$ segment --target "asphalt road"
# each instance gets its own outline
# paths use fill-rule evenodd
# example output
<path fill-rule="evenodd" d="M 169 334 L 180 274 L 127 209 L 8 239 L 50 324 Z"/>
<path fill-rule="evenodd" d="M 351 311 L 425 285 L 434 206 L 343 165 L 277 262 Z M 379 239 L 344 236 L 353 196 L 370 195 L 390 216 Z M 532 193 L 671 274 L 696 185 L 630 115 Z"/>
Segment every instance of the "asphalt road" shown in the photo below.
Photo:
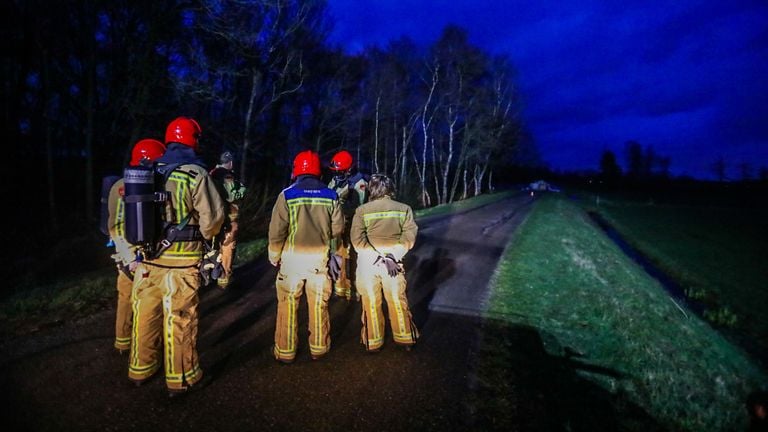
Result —
<path fill-rule="evenodd" d="M 237 269 L 235 283 L 225 292 L 209 288 L 201 293 L 200 320 L 198 348 L 203 369 L 211 378 L 207 386 L 180 398 L 168 399 L 161 376 L 136 389 L 127 380 L 127 357 L 118 355 L 112 347 L 113 311 L 107 311 L 79 321 L 0 343 L 0 384 L 3 396 L 0 424 L 4 430 L 346 430 L 445 430 L 472 429 L 478 420 L 472 405 L 477 344 L 483 325 L 481 315 L 489 298 L 488 283 L 506 244 L 530 208 L 530 198 L 523 194 L 464 213 L 417 220 L 420 228 L 416 246 L 406 258 L 409 301 L 422 336 L 411 353 L 394 346 L 389 336 L 382 352 L 368 355 L 359 343 L 360 303 L 331 299 L 332 350 L 321 361 L 311 361 L 306 345 L 306 306 L 300 308 L 300 351 L 294 365 L 277 364 L 270 354 L 275 322 L 274 269 L 263 259 Z"/>

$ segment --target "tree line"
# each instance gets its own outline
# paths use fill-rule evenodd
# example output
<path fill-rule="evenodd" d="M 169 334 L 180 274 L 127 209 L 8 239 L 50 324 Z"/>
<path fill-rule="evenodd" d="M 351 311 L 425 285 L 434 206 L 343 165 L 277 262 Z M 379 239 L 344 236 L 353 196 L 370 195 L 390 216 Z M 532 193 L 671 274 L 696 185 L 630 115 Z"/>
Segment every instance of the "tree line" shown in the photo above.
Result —
<path fill-rule="evenodd" d="M 97 213 L 98 185 L 102 175 L 120 172 L 133 143 L 144 137 L 162 139 L 166 123 L 181 114 L 197 119 L 203 127 L 202 147 L 206 160 L 213 162 L 221 151 L 232 150 L 238 159 L 237 171 L 251 191 L 246 212 L 256 218 L 268 211 L 278 191 L 287 185 L 292 157 L 301 149 L 312 148 L 327 160 L 336 150 L 349 149 L 363 170 L 386 173 L 395 179 L 401 198 L 421 207 L 447 203 L 492 189 L 498 168 L 515 163 L 515 154 L 531 153 L 520 116 L 521 102 L 515 86 L 513 65 L 508 57 L 492 55 L 471 43 L 465 29 L 448 25 L 437 40 L 424 47 L 404 37 L 351 54 L 328 42 L 332 24 L 324 0 L 181 0 L 161 2 L 146 0 L 16 0 L 3 3 L 3 121 L 15 167 L 5 173 L 8 180 L 25 169 L 35 174 L 32 197 L 22 198 L 22 206 L 33 206 L 49 232 L 61 232 L 71 220 L 92 221 Z"/>
<path fill-rule="evenodd" d="M 625 143 L 625 171 L 619 164 L 615 153 L 610 150 L 604 150 L 599 161 L 599 171 L 600 179 L 606 183 L 616 185 L 621 179 L 632 182 L 643 182 L 665 180 L 671 180 L 670 167 L 672 162 L 670 157 L 657 152 L 652 145 L 642 145 L 636 141 L 630 140 Z M 735 181 L 749 182 L 754 181 L 764 182 L 768 181 L 768 167 L 762 167 L 755 170 L 750 162 L 729 165 L 723 156 L 718 156 L 710 166 L 712 179 L 718 182 Z"/>

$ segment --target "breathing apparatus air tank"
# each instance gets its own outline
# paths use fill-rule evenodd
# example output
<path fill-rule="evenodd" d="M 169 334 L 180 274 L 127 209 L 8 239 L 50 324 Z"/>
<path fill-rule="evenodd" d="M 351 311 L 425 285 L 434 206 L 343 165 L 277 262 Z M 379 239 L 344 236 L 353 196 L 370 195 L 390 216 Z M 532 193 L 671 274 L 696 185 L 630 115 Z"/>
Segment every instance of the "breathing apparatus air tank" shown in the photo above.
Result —
<path fill-rule="evenodd" d="M 153 167 L 138 166 L 125 168 L 124 175 L 125 191 L 124 195 L 125 207 L 125 238 L 130 244 L 153 247 L 159 237 L 161 229 L 160 204 L 160 198 L 156 186 L 156 173 Z"/>

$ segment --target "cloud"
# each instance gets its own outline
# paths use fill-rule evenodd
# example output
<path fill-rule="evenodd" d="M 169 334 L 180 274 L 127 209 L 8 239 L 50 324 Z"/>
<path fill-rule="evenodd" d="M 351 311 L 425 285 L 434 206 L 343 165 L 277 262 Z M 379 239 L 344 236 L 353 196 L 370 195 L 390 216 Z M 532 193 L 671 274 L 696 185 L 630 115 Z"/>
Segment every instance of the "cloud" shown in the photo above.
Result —
<path fill-rule="evenodd" d="M 627 139 L 635 139 L 671 156 L 679 171 L 702 171 L 705 159 L 714 160 L 720 152 L 731 151 L 740 157 L 751 151 L 758 165 L 768 165 L 768 151 L 760 146 L 768 141 L 768 42 L 768 5 L 763 0 L 720 2 L 697 0 L 673 2 L 652 2 L 633 0 L 624 2 L 584 1 L 573 2 L 539 1 L 442 1 L 374 2 L 330 0 L 332 10 L 346 10 L 349 17 L 341 20 L 335 39 L 360 47 L 372 42 L 383 43 L 404 34 L 425 45 L 435 40 L 445 24 L 454 23 L 467 28 L 471 41 L 494 53 L 508 53 L 518 69 L 518 83 L 525 105 L 524 117 L 541 148 L 542 156 L 557 168 L 582 167 L 596 163 L 603 148 L 621 146 Z"/>

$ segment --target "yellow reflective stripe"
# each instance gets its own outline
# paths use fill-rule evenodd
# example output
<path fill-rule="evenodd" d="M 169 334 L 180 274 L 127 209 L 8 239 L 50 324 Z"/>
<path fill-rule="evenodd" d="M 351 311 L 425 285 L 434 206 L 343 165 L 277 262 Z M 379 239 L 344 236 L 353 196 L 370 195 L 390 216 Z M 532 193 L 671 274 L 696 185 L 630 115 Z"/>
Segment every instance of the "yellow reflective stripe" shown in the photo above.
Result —
<path fill-rule="evenodd" d="M 287 243 L 286 251 L 293 251 L 295 246 L 295 238 L 298 228 L 297 220 L 298 208 L 305 205 L 316 206 L 323 206 L 331 208 L 333 207 L 334 200 L 329 198 L 322 198 L 318 197 L 314 198 L 307 197 L 303 198 L 295 198 L 286 200 L 289 216 L 289 231 L 286 243 Z"/>
<path fill-rule="evenodd" d="M 318 345 L 310 344 L 310 352 L 313 354 L 323 354 L 327 351 L 327 347 L 324 345 Z"/>
<path fill-rule="evenodd" d="M 405 220 L 406 215 L 406 211 L 387 211 L 385 212 L 380 212 L 370 213 L 363 215 L 363 218 L 365 226 L 368 226 L 370 222 L 374 220 L 385 219 L 399 219 L 401 222 Z"/>
<path fill-rule="evenodd" d="M 295 237 L 297 230 L 297 207 L 288 205 L 289 213 L 289 233 L 287 241 L 288 244 L 287 251 L 293 251 L 295 243 Z"/>
<path fill-rule="evenodd" d="M 275 351 L 276 351 L 280 354 L 293 354 L 294 352 L 294 350 L 287 349 L 287 350 L 280 349 L 279 347 L 275 346 Z"/>
<path fill-rule="evenodd" d="M 159 368 L 159 364 L 156 362 L 152 364 L 147 366 L 140 366 L 130 365 L 129 370 L 132 374 L 142 376 L 146 376 L 154 374 Z"/>
<path fill-rule="evenodd" d="M 379 333 L 378 317 L 376 305 L 374 303 L 374 297 L 375 296 L 371 295 L 371 300 L 373 300 L 368 303 L 370 304 L 369 311 L 370 311 L 369 316 L 371 317 L 373 326 L 373 337 L 369 340 L 380 340 L 384 337 Z"/>
<path fill-rule="evenodd" d="M 184 372 L 184 377 L 188 380 L 197 376 L 199 372 L 201 372 L 199 365 L 200 364 L 195 364 L 195 365 L 192 370 Z"/>
<path fill-rule="evenodd" d="M 168 291 L 163 295 L 163 307 L 167 318 L 164 323 L 164 339 L 166 367 L 166 376 L 174 375 L 175 371 L 174 366 L 174 355 L 175 349 L 173 333 L 174 334 L 173 322 L 174 318 L 172 311 L 172 296 L 176 290 L 176 286 L 170 272 L 165 275 L 165 286 L 168 287 Z"/>
<path fill-rule="evenodd" d="M 129 347 L 130 345 L 131 339 L 130 337 L 126 337 L 122 338 L 116 337 L 115 340 L 115 346 L 119 348 L 122 347 Z"/>
<path fill-rule="evenodd" d="M 174 373 L 176 374 L 170 374 L 166 373 L 166 382 L 175 383 L 179 383 L 185 380 L 188 382 L 198 375 L 201 371 L 198 363 L 190 370 L 183 373 L 185 374 Z"/>
<path fill-rule="evenodd" d="M 374 290 L 378 290 L 378 280 L 375 276 L 373 282 L 365 288 L 368 298 L 368 317 L 370 317 L 370 323 L 365 323 L 368 328 L 366 332 L 366 337 L 368 338 L 369 344 L 383 340 L 383 335 L 379 331 L 377 309 L 375 304 L 375 297 Z M 373 337 L 369 337 L 372 326 Z"/>
<path fill-rule="evenodd" d="M 156 361 L 151 364 L 143 366 L 135 365 L 131 365 L 130 369 L 135 372 L 139 373 L 143 373 L 156 367 L 157 366 L 158 366 Z"/>
<path fill-rule="evenodd" d="M 173 171 L 169 178 L 174 180 L 185 181 L 193 188 L 197 185 L 198 181 L 197 176 L 193 177 L 189 172 L 177 170 Z"/>
<path fill-rule="evenodd" d="M 198 258 L 202 258 L 203 254 L 202 250 L 192 251 L 183 250 L 179 251 L 170 251 L 172 252 L 165 251 L 161 256 L 162 258 L 179 259 Z M 175 242 L 179 244 L 184 242 Z"/>
<path fill-rule="evenodd" d="M 403 310 L 399 295 L 398 294 L 398 290 L 397 285 L 391 289 L 391 295 L 395 308 L 397 320 L 398 327 L 402 332 L 405 327 Z"/>
<path fill-rule="evenodd" d="M 140 342 L 139 344 L 139 315 L 141 300 L 138 299 L 137 294 L 137 287 L 147 280 L 143 278 L 138 281 L 138 284 L 134 285 L 131 292 L 132 306 L 133 315 L 132 319 L 131 354 L 130 368 L 140 365 L 138 357 Z"/>
<path fill-rule="evenodd" d="M 184 199 L 190 188 L 194 188 L 197 183 L 188 173 L 175 171 L 169 176 L 168 180 L 175 183 L 174 191 L 175 217 L 175 221 L 180 222 L 189 214 L 189 210 Z M 185 253 L 183 248 L 184 242 L 174 242 L 167 252 L 171 255 L 179 256 L 180 253 Z"/>
<path fill-rule="evenodd" d="M 288 302 L 288 311 L 289 329 L 287 337 L 287 349 L 286 353 L 291 353 L 295 352 L 296 348 L 296 342 L 294 338 L 294 334 L 297 323 L 296 311 L 297 305 L 296 299 L 293 292 L 291 290 Z"/>
<path fill-rule="evenodd" d="M 116 218 L 115 223 L 115 228 L 118 236 L 125 238 L 125 213 L 124 202 L 122 198 L 117 200 Z"/>
<path fill-rule="evenodd" d="M 322 351 L 326 350 L 325 349 L 322 332 L 322 323 L 321 308 L 322 296 L 323 292 L 322 289 L 318 289 L 315 294 L 314 317 L 315 317 L 314 324 L 315 342 L 314 346 L 310 343 L 310 349 L 317 348 Z"/>
<path fill-rule="evenodd" d="M 312 197 L 303 197 L 299 198 L 293 198 L 286 201 L 289 206 L 306 204 L 313 205 L 317 205 L 332 206 L 334 201 L 334 200 L 330 198 Z"/>
<path fill-rule="evenodd" d="M 393 339 L 397 342 L 402 342 L 409 343 L 414 342 L 414 341 L 411 334 L 409 333 L 405 333 L 401 334 L 393 334 Z"/>

